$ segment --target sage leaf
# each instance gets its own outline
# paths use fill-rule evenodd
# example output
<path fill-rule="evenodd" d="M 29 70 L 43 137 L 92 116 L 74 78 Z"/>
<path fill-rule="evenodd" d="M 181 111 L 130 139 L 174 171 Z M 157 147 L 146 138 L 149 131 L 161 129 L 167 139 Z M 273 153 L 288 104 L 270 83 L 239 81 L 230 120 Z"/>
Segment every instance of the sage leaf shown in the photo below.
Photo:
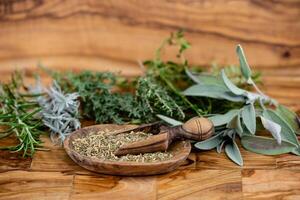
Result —
<path fill-rule="evenodd" d="M 296 135 L 292 129 L 287 122 L 278 115 L 275 111 L 268 109 L 263 111 L 263 117 L 264 117 L 280 125 L 281 126 L 281 130 L 280 134 L 283 141 L 286 141 L 292 143 L 296 146 L 299 146 L 299 142 L 296 136 Z"/>
<path fill-rule="evenodd" d="M 227 125 L 227 128 L 234 128 L 240 137 L 241 137 L 243 133 L 243 129 L 241 123 L 240 115 L 239 113 L 234 117 L 233 118 Z"/>
<path fill-rule="evenodd" d="M 192 72 L 187 68 L 185 68 L 185 72 L 189 78 L 193 80 L 194 82 L 199 84 L 202 83 L 198 78 L 197 75 L 194 75 L 193 72 Z"/>
<path fill-rule="evenodd" d="M 222 141 L 223 136 L 221 135 L 223 134 L 218 134 L 206 140 L 199 142 L 197 142 L 194 146 L 199 149 L 204 150 L 208 150 L 213 149 L 219 145 Z"/>
<path fill-rule="evenodd" d="M 219 76 L 215 76 L 210 74 L 206 74 L 202 73 L 196 74 L 190 71 L 186 68 L 185 70 L 187 75 L 196 83 L 201 85 L 216 85 L 223 88 L 225 89 L 223 90 L 227 90 L 227 88 L 224 84 L 222 80 Z"/>
<path fill-rule="evenodd" d="M 226 86 L 233 94 L 238 95 L 245 95 L 246 93 L 246 91 L 237 87 L 237 86 L 233 84 L 227 76 L 224 70 L 224 68 L 221 72 L 221 76 L 223 81 Z"/>
<path fill-rule="evenodd" d="M 297 115 L 286 107 L 282 105 L 279 105 L 276 109 L 276 111 L 275 112 L 282 118 L 286 120 L 286 121 L 290 126 L 296 134 L 300 134 L 300 132 L 298 124 L 296 120 Z"/>
<path fill-rule="evenodd" d="M 242 109 L 241 113 L 243 121 L 246 127 L 250 132 L 251 134 L 255 134 L 256 130 L 256 120 L 255 109 L 253 104 L 249 104 L 245 106 Z"/>
<path fill-rule="evenodd" d="M 226 144 L 225 148 L 225 152 L 226 154 L 232 161 L 241 166 L 243 166 L 243 160 L 239 149 L 237 145 L 233 139 L 231 143 Z"/>
<path fill-rule="evenodd" d="M 156 116 L 162 120 L 173 126 L 176 126 L 184 124 L 182 123 L 184 122 L 178 121 L 169 117 L 163 115 L 157 114 Z"/>
<path fill-rule="evenodd" d="M 248 83 L 250 82 L 251 78 L 251 71 L 245 56 L 241 45 L 237 45 L 236 51 L 239 58 L 240 65 L 242 74 L 244 76 Z"/>
<path fill-rule="evenodd" d="M 288 153 L 294 150 L 295 148 L 294 144 L 290 143 L 291 142 L 282 141 L 280 145 L 279 145 L 275 139 L 271 138 L 264 137 L 258 136 L 245 136 L 241 138 L 241 143 L 244 148 L 248 150 L 259 154 L 270 155 L 277 155 L 281 154 Z"/>
<path fill-rule="evenodd" d="M 224 114 L 219 114 L 212 116 L 207 119 L 209 119 L 213 122 L 214 126 L 220 126 L 226 124 L 232 120 L 234 116 L 236 116 L 238 114 L 239 110 L 238 109 L 234 109 L 232 110 L 231 110 Z"/>
<path fill-rule="evenodd" d="M 217 147 L 217 153 L 221 153 L 222 151 L 222 149 L 226 141 L 225 140 L 221 142 Z"/>
<path fill-rule="evenodd" d="M 300 147 L 296 147 L 298 148 L 294 148 L 291 152 L 296 155 L 300 156 Z"/>
<path fill-rule="evenodd" d="M 218 99 L 223 99 L 228 100 L 234 102 L 245 102 L 245 98 L 243 96 L 239 96 L 235 95 L 231 92 L 228 90 L 223 90 L 225 89 L 221 87 L 216 85 L 204 85 L 196 84 L 186 89 L 183 93 L 186 96 L 195 96 L 208 97 Z"/>
<path fill-rule="evenodd" d="M 278 124 L 270 120 L 265 118 L 262 116 L 260 116 L 261 120 L 262 123 L 265 129 L 269 131 L 276 140 L 278 144 L 281 144 L 281 136 L 280 134 L 281 130 L 281 126 Z"/>

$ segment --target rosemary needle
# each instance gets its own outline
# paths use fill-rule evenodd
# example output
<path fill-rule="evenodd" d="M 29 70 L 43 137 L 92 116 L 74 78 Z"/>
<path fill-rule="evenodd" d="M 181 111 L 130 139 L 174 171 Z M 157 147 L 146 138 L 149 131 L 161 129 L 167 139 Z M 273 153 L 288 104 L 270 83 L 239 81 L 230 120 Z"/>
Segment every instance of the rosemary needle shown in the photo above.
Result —
<path fill-rule="evenodd" d="M 42 122 L 38 115 L 41 109 L 35 100 L 36 95 L 32 95 L 29 93 L 20 92 L 23 86 L 23 81 L 22 77 L 19 73 L 15 73 L 12 75 L 12 79 L 10 83 L 2 84 L 0 86 L 0 126 L 5 129 L 0 134 L 0 138 L 3 138 L 13 134 L 15 135 L 19 142 L 19 144 L 12 146 L 4 146 L 0 148 L 10 150 L 16 152 L 23 152 L 23 156 L 33 156 L 34 153 L 37 147 L 41 146 L 41 142 L 39 139 L 40 133 L 41 135 Z"/>

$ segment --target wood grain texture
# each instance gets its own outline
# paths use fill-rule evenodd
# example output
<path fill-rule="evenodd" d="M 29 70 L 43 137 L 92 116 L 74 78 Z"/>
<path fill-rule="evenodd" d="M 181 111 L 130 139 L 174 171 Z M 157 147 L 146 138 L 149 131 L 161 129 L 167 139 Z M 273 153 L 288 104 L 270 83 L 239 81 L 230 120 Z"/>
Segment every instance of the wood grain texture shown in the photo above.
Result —
<path fill-rule="evenodd" d="M 24 158 L 21 153 L 11 152 L 2 150 L 2 152 L 0 149 L 0 172 L 3 172 L 11 170 L 25 170 L 30 168 L 32 160 L 31 158 Z M 13 146 L 17 144 L 17 142 L 16 138 L 12 136 L 7 136 L 9 137 L 3 138 L 0 141 L 0 147 L 7 146 Z"/>
<path fill-rule="evenodd" d="M 287 1 L 283 0 L 273 1 L 243 0 L 223 0 L 213 1 L 205 0 L 197 1 L 181 0 L 163 1 L 158 0 L 150 1 L 136 0 L 124 1 L 120 0 L 104 1 L 91 0 L 87 1 L 70 0 L 66 1 L 54 0 L 18 0 L 8 1 L 2 0 L 0 4 L 0 66 L 10 69 L 16 66 L 30 68 L 40 61 L 49 66 L 61 68 L 72 67 L 100 69 L 121 69 L 126 66 L 126 73 L 134 73 L 137 68 L 136 61 L 152 57 L 161 40 L 171 32 L 180 29 L 185 29 L 188 37 L 194 47 L 187 56 L 190 62 L 208 66 L 213 60 L 221 64 L 228 64 L 237 63 L 234 47 L 237 43 L 241 43 L 245 49 L 251 65 L 257 67 L 274 67 L 287 66 L 295 68 L 300 65 L 300 23 L 299 19 L 300 15 L 300 2 L 295 0 Z M 174 49 L 165 55 L 169 57 L 174 55 Z"/>
<path fill-rule="evenodd" d="M 7 171 L 9 172 L 0 173 L 0 200 L 20 200 L 18 199 L 26 200 L 47 200 L 60 199 L 64 200 L 69 198 L 71 191 L 73 179 L 73 176 L 67 176 L 59 172 L 39 172 L 17 171 Z"/>
<path fill-rule="evenodd" d="M 0 174 L 0 199 L 19 199 L 19 191 L 25 192 L 25 199 L 92 199 L 111 198 L 134 199 L 136 193 L 144 199 L 196 199 L 201 196 L 205 199 L 241 199 L 243 194 L 246 199 L 255 199 L 271 197 L 275 199 L 283 198 L 286 194 L 291 199 L 297 199 L 298 192 L 297 188 L 300 182 L 297 178 L 299 174 L 300 165 L 298 156 L 288 154 L 277 156 L 264 156 L 252 153 L 242 150 L 245 166 L 242 168 L 234 164 L 223 154 L 218 154 L 214 151 L 198 152 L 193 152 L 182 166 L 174 172 L 159 176 L 128 178 L 104 175 L 92 173 L 76 165 L 67 155 L 61 147 L 54 146 L 48 137 L 42 138 L 46 147 L 52 151 L 38 151 L 33 159 L 31 167 L 28 168 L 28 161 L 20 159 L 17 165 L 8 162 L 17 163 L 16 159 L 9 156 L 2 158 L 6 160 L 1 167 L 6 167 Z M 277 184 L 287 185 L 284 190 L 279 190 Z M 74 176 L 73 184 L 69 190 L 69 180 Z M 243 187 L 241 187 L 242 181 L 241 169 L 243 173 Z M 25 166 L 28 171 L 19 171 Z M 10 155 L 6 152 L 0 151 L 4 155 Z M 254 172 L 259 174 L 251 176 Z M 70 198 L 66 193 L 71 193 Z M 276 184 L 271 184 L 274 180 Z"/>
<path fill-rule="evenodd" d="M 121 178 L 117 177 L 95 176 L 77 176 L 76 174 L 74 182 L 73 191 L 71 195 L 71 199 L 81 200 L 84 199 L 98 200 L 98 199 L 121 200 L 141 199 L 146 200 L 156 200 L 156 177 L 138 177 L 134 178 L 130 177 L 123 177 Z"/>
<path fill-rule="evenodd" d="M 158 187 L 158 199 L 165 200 L 178 199 L 182 200 L 197 199 L 241 199 L 242 195 L 242 191 L 241 174 L 240 170 L 186 170 L 182 171 L 178 170 L 176 171 L 159 177 L 157 185 Z"/>
<path fill-rule="evenodd" d="M 210 150 L 212 151 L 205 151 L 196 154 L 197 158 L 197 162 L 196 167 L 198 169 L 236 169 L 240 169 L 240 167 L 235 164 L 231 161 L 229 159 L 225 154 L 223 151 L 220 155 L 214 150 Z M 253 153 L 245 150 L 241 147 L 240 150 L 244 161 L 244 165 L 243 168 L 248 169 L 246 168 L 255 169 L 275 169 L 276 167 L 276 157 L 272 156 L 266 156 L 258 154 Z"/>
<path fill-rule="evenodd" d="M 300 177 L 300 171 L 288 170 L 243 170 L 242 174 L 243 190 L 243 195 L 244 199 L 286 199 L 300 199 L 300 189 L 299 185 Z"/>
<path fill-rule="evenodd" d="M 298 156 L 294 156 L 290 154 L 286 154 L 278 156 L 278 158 L 276 158 L 277 168 L 282 169 L 299 170 L 300 170 L 300 157 Z"/>
<path fill-rule="evenodd" d="M 37 151 L 32 161 L 31 168 L 31 170 L 37 171 L 56 172 L 62 172 L 68 174 L 73 174 L 78 173 L 83 174 L 87 174 L 91 173 L 83 169 L 71 160 L 62 147 L 58 145 L 54 145 L 49 139 L 48 136 L 45 136 L 41 138 L 44 143 L 44 148 L 49 149 L 49 151 Z"/>

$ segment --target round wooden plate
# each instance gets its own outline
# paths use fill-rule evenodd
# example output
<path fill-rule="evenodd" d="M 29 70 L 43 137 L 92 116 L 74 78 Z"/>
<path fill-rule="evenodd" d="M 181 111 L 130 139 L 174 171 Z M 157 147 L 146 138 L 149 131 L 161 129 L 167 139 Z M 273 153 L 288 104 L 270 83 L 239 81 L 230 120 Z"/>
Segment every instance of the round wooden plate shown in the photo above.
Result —
<path fill-rule="evenodd" d="M 174 142 L 169 149 L 174 155 L 171 159 L 165 161 L 148 163 L 128 162 L 106 161 L 99 159 L 86 157 L 79 154 L 73 149 L 72 141 L 77 138 L 81 138 L 90 133 L 94 133 L 103 130 L 115 130 L 132 128 L 135 126 L 129 125 L 95 125 L 80 129 L 72 133 L 66 138 L 64 142 L 64 146 L 65 150 L 72 160 L 82 167 L 95 172 L 100 173 L 114 175 L 136 176 L 143 175 L 152 175 L 166 173 L 171 171 L 175 169 L 181 165 L 185 161 L 189 154 L 191 150 L 191 145 L 189 141 L 182 141 Z"/>

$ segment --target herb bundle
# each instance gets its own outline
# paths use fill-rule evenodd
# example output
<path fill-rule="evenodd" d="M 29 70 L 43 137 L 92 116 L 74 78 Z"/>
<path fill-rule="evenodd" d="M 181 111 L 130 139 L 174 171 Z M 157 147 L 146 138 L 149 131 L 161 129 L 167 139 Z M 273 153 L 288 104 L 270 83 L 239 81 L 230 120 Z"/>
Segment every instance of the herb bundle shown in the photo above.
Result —
<path fill-rule="evenodd" d="M 296 135 L 299 134 L 299 128 L 296 122 L 296 115 L 292 112 L 283 106 L 278 104 L 275 100 L 266 95 L 258 88 L 253 79 L 252 72 L 249 67 L 241 46 L 237 45 L 237 52 L 240 62 L 241 71 L 244 81 L 248 88 L 250 87 L 254 88 L 255 92 L 245 90 L 234 84 L 228 77 L 224 69 L 217 75 L 208 74 L 202 73 L 198 74 L 186 69 L 186 73 L 196 84 L 189 87 L 183 91 L 183 95 L 200 98 L 211 98 L 229 101 L 235 105 L 224 114 L 214 114 L 209 118 L 214 124 L 216 128 L 216 132 L 213 137 L 201 142 L 196 143 L 195 147 L 202 150 L 216 149 L 220 153 L 224 147 L 227 155 L 231 160 L 240 165 L 243 165 L 243 160 L 236 142 L 237 137 L 241 138 L 241 142 L 243 147 L 250 151 L 267 155 L 275 155 L 290 152 L 300 156 L 300 144 Z M 255 135 L 257 131 L 261 127 L 270 132 L 274 139 Z M 164 117 L 164 120 L 173 123 L 175 121 Z"/>
<path fill-rule="evenodd" d="M 114 123 L 121 124 L 126 122 L 137 123 L 144 123 L 156 121 L 156 114 L 161 112 L 182 119 L 184 118 L 184 113 L 180 106 L 172 98 L 166 88 L 162 86 L 151 76 L 141 77 L 131 81 L 121 82 L 122 78 L 110 72 L 94 72 L 85 71 L 78 74 L 71 73 L 71 72 L 64 74 L 52 74 L 61 87 L 66 92 L 78 92 L 82 102 L 82 114 L 85 118 L 94 120 L 98 123 Z M 128 87 L 132 85 L 134 92 L 116 92 Z"/>
<path fill-rule="evenodd" d="M 36 85 L 31 91 L 33 94 L 38 93 L 42 93 L 46 92 L 46 95 L 37 97 L 37 101 L 42 109 L 40 113 L 44 125 L 50 129 L 50 137 L 52 142 L 61 144 L 68 135 L 75 130 L 80 128 L 80 122 L 78 118 L 79 114 L 79 108 L 78 93 L 72 93 L 64 94 L 61 89 L 59 85 L 54 81 L 52 86 L 48 89 L 43 88 L 39 79 Z"/>
<path fill-rule="evenodd" d="M 243 165 L 243 160 L 237 144 L 238 138 L 245 149 L 258 153 L 269 155 L 275 155 L 290 152 L 300 156 L 300 145 L 296 135 L 300 133 L 296 114 L 263 93 L 256 84 L 260 82 L 260 74 L 251 71 L 241 46 L 237 46 L 237 52 L 241 67 L 229 66 L 222 69 L 214 66 L 209 72 L 204 72 L 197 66 L 191 66 L 184 56 L 184 52 L 191 46 L 184 38 L 183 33 L 179 31 L 165 40 L 157 50 L 153 59 L 144 61 L 141 65 L 145 71 L 144 76 L 128 79 L 109 72 L 94 72 L 86 71 L 78 73 L 63 73 L 51 72 L 54 82 L 51 88 L 46 90 L 41 87 L 35 88 L 35 92 L 31 93 L 24 90 L 22 78 L 19 74 L 14 74 L 11 82 L 7 84 L 1 84 L 0 93 L 0 103 L 1 107 L 0 124 L 4 129 L 0 134 L 0 138 L 13 134 L 18 138 L 20 143 L 16 146 L 3 148 L 15 151 L 23 151 L 24 155 L 32 155 L 40 144 L 39 136 L 43 127 L 48 127 L 51 131 L 51 138 L 58 136 L 61 141 L 72 131 L 80 127 L 79 115 L 86 119 L 93 120 L 98 123 L 134 123 L 138 124 L 152 122 L 159 118 L 171 124 L 176 125 L 194 116 L 201 116 L 208 117 L 214 124 L 216 132 L 214 136 L 204 141 L 195 143 L 195 147 L 202 150 L 215 149 L 220 153 L 224 149 L 229 158 L 239 165 Z M 170 44 L 178 47 L 178 61 L 166 61 L 162 59 L 163 52 Z M 256 134 L 261 130 L 267 130 L 273 137 L 260 136 Z"/>
<path fill-rule="evenodd" d="M 3 130 L 0 134 L 0 138 L 3 138 L 13 134 L 18 139 L 19 143 L 15 146 L 0 147 L 1 149 L 5 149 L 17 152 L 23 152 L 23 156 L 32 156 L 36 150 L 41 144 L 39 137 L 41 135 L 42 123 L 41 119 L 38 117 L 38 113 L 42 110 L 36 101 L 36 97 L 42 94 L 38 94 L 32 95 L 31 93 L 27 92 L 24 86 L 22 76 L 18 73 L 13 73 L 11 83 L 1 84 L 0 89 L 0 124 Z"/>

